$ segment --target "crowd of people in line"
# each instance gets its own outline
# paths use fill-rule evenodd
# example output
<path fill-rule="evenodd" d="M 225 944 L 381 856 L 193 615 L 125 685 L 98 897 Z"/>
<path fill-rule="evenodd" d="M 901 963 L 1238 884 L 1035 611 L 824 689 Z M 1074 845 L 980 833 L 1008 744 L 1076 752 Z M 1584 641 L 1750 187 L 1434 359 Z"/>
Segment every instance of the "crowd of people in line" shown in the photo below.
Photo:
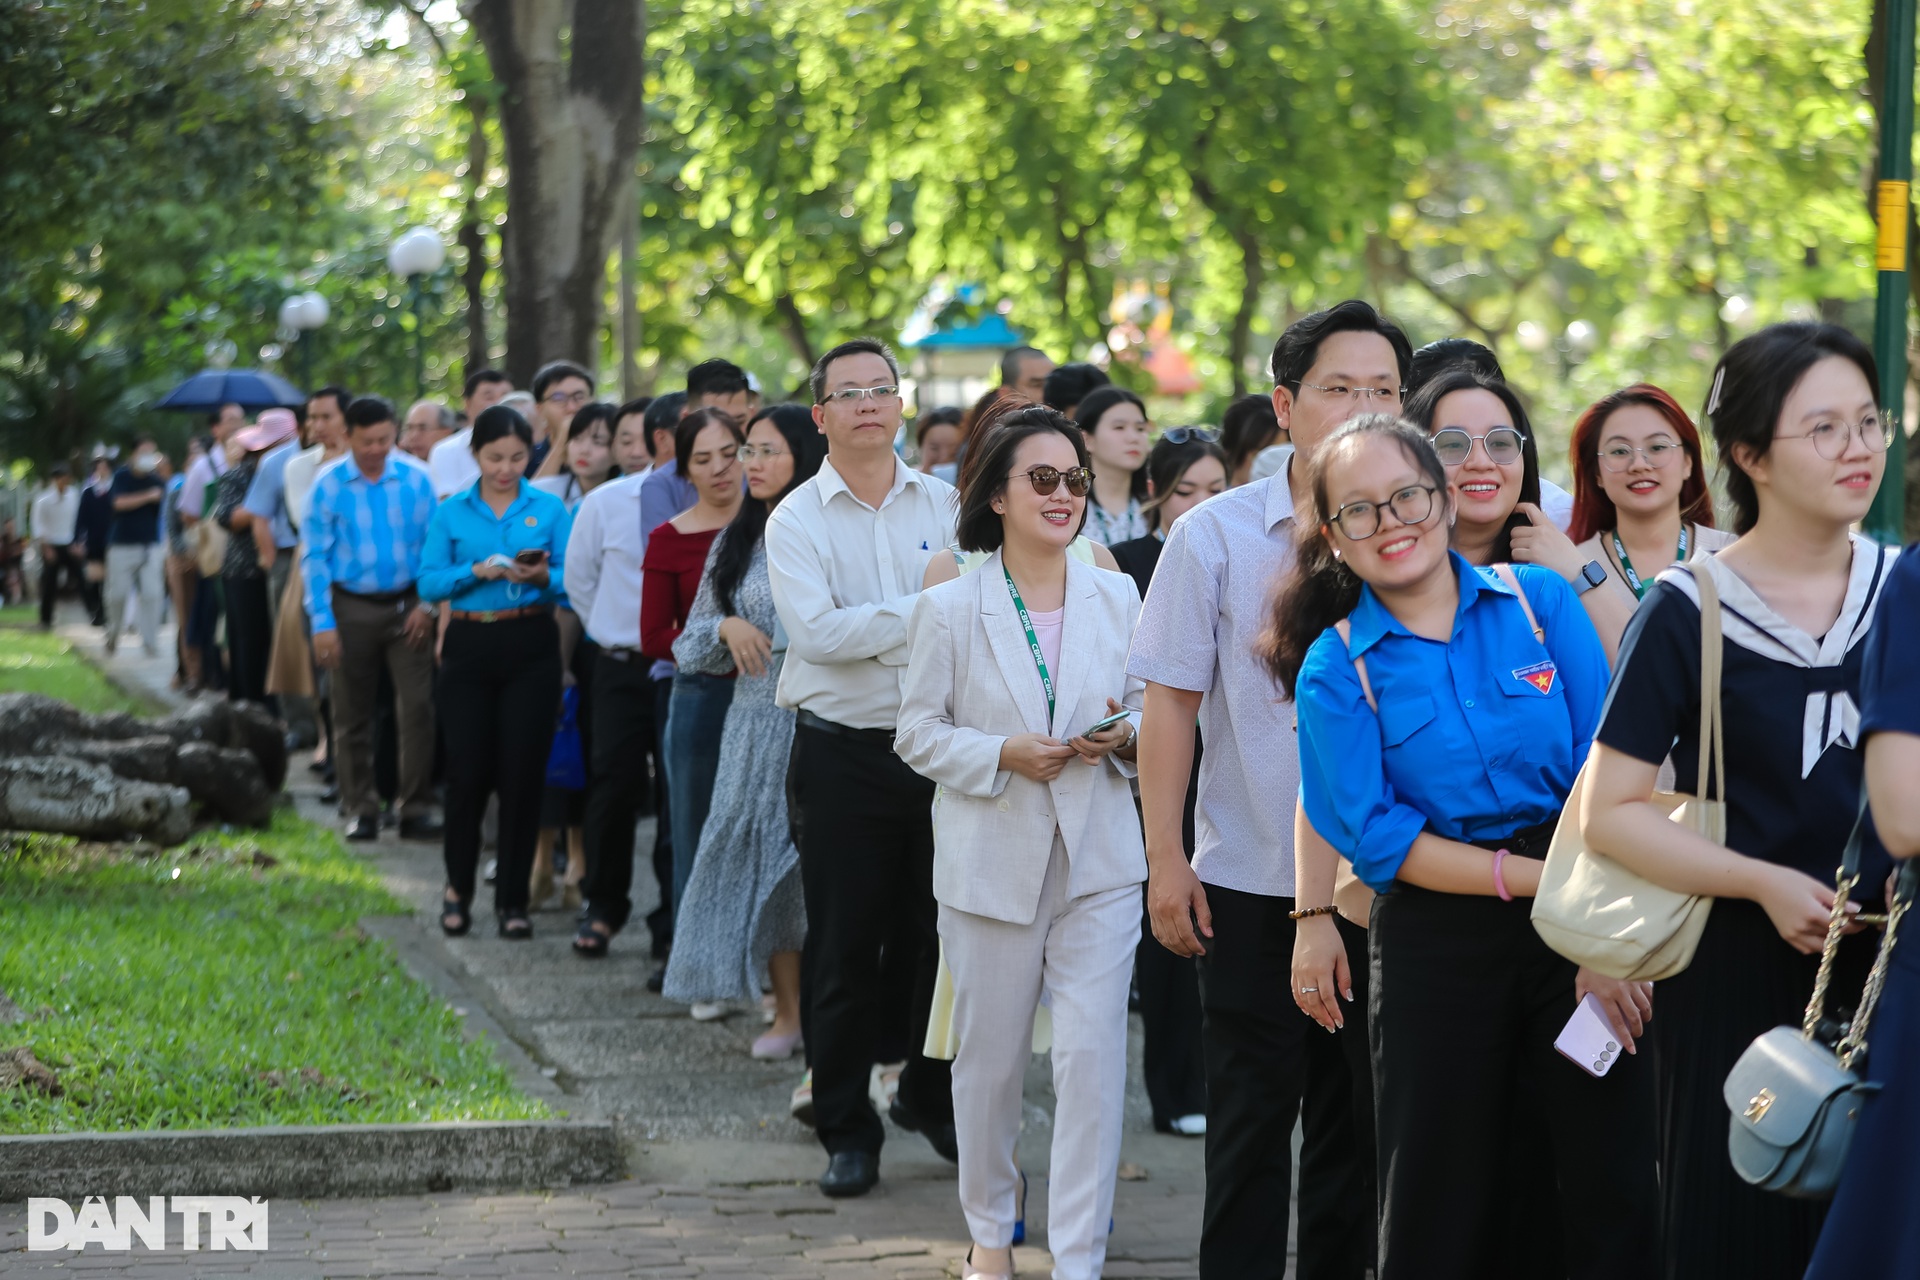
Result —
<path fill-rule="evenodd" d="M 754 1058 L 806 1060 L 792 1105 L 826 1149 L 825 1194 L 862 1195 L 878 1182 L 884 1113 L 957 1164 L 970 1276 L 1009 1276 L 1030 1185 L 1015 1156 L 1029 1053 L 1050 1052 L 1056 1101 L 1045 1236 L 1060 1280 L 1102 1273 L 1122 1137 L 1130 1004 L 1142 1013 L 1145 1082 L 1157 1130 L 1206 1139 L 1202 1276 L 1282 1277 L 1294 1246 L 1302 1280 L 1427 1277 L 1884 1277 L 1920 1275 L 1920 1086 L 1920 950 L 1910 943 L 1868 976 L 1904 905 L 1892 868 L 1920 851 L 1920 683 L 1900 641 L 1920 633 L 1920 559 L 1860 536 L 1893 433 L 1871 352 L 1844 329 L 1804 322 L 1757 331 L 1720 357 L 1705 410 L 1726 507 L 1717 513 L 1703 433 L 1672 395 L 1641 383 L 1600 399 L 1572 428 L 1570 494 L 1542 477 L 1538 435 L 1490 349 L 1456 338 L 1419 348 L 1368 303 L 1349 300 L 1291 323 L 1271 354 L 1272 393 L 1237 400 L 1214 427 L 1155 428 L 1143 400 L 1096 369 L 1016 348 L 977 405 L 906 416 L 897 361 L 878 340 L 844 341 L 811 370 L 809 403 L 765 404 L 741 368 L 708 359 L 674 393 L 614 405 L 582 364 L 550 362 L 523 393 L 494 370 L 468 378 L 461 412 L 320 390 L 296 413 L 223 408 L 177 478 L 149 439 L 76 491 L 60 468 L 32 513 L 47 603 L 66 574 L 117 643 L 131 596 L 150 653 L 163 597 L 181 618 L 180 680 L 318 719 L 351 841 L 376 838 L 384 810 L 405 837 L 444 841 L 444 932 L 468 933 L 483 877 L 501 936 L 530 938 L 533 909 L 561 890 L 582 959 L 602 958 L 632 921 L 636 819 L 653 814 L 652 986 L 703 1020 L 762 1013 Z M 1750 1186 L 1729 1161 L 1727 1075 L 1756 1036 L 1801 1021 L 1817 978 L 1845 1015 L 1877 984 L 1866 1108 L 1833 1206 Z M 1572 839 L 1665 890 L 1714 900 L 1689 964 L 1657 982 L 1610 976 L 1552 951 L 1531 919 L 1551 848 Z M 1579 1007 L 1603 1019 L 1606 1062 L 1576 1064 L 1558 1042 Z M 1668 816 L 1687 795 L 1725 806 L 1717 839 Z M 1837 887 L 1833 874 L 1864 810 L 1859 876 Z"/>

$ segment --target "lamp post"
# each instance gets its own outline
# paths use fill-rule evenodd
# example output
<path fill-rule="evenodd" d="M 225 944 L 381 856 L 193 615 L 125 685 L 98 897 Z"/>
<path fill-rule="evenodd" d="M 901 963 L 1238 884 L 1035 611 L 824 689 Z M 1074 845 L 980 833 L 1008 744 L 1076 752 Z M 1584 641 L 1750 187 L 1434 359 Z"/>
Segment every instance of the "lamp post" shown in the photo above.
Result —
<path fill-rule="evenodd" d="M 1905 397 L 1908 366 L 1907 361 L 1909 281 L 1907 272 L 1914 121 L 1913 81 L 1915 62 L 1915 0 L 1893 0 L 1886 7 L 1884 102 L 1881 109 L 1879 180 L 1876 190 L 1878 286 L 1874 346 L 1881 385 L 1878 389 L 1880 402 L 1896 423 L 1882 483 L 1863 526 L 1867 535 L 1896 546 L 1903 540 L 1904 509 Z"/>
<path fill-rule="evenodd" d="M 278 315 L 280 328 L 294 334 L 299 357 L 300 377 L 303 391 L 311 391 L 311 343 L 307 335 L 325 324 L 330 314 L 330 307 L 324 296 L 313 290 L 291 296 L 281 303 Z"/>
<path fill-rule="evenodd" d="M 446 251 L 444 242 L 438 232 L 429 227 L 415 226 L 396 239 L 387 254 L 390 270 L 409 281 L 409 306 L 415 321 L 415 368 L 417 397 L 425 396 L 423 309 L 424 278 L 438 270 L 445 261 Z"/>

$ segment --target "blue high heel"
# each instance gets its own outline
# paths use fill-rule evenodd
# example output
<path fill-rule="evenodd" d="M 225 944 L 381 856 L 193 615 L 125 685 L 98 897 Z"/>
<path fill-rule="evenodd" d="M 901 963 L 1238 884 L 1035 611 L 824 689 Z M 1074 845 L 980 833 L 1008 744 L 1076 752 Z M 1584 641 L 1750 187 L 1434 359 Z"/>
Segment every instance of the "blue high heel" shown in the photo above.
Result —
<path fill-rule="evenodd" d="M 1028 1176 L 1021 1170 L 1020 1177 L 1020 1192 L 1017 1208 L 1017 1217 L 1011 1235 L 1011 1245 L 1018 1246 L 1024 1243 L 1026 1236 L 1025 1216 L 1028 1190 Z"/>

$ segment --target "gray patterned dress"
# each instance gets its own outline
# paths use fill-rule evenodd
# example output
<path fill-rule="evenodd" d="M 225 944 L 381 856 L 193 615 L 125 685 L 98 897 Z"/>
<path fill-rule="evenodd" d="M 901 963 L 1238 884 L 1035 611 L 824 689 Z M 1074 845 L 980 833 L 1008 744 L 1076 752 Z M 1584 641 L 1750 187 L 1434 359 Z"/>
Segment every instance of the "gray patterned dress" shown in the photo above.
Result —
<path fill-rule="evenodd" d="M 790 835 L 785 786 L 795 715 L 774 705 L 783 652 L 777 648 L 764 676 L 739 675 L 724 725 L 717 778 L 685 897 L 678 914 L 663 994 L 678 1002 L 758 1000 L 762 975 L 772 953 L 801 950 L 807 928 L 796 851 Z M 727 616 L 712 587 L 714 556 L 711 552 L 685 627 L 672 649 L 679 672 L 722 675 L 734 669 L 730 652 L 719 636 L 719 626 Z M 737 588 L 734 612 L 772 638 L 778 627 L 763 543 L 757 546 Z M 725 535 L 713 543 L 717 553 Z"/>

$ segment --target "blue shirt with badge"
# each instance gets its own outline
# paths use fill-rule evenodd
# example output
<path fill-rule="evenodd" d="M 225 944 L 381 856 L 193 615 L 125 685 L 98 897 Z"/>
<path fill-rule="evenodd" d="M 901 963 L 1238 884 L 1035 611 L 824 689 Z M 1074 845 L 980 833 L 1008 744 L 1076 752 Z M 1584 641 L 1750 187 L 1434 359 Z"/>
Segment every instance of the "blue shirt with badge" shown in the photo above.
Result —
<path fill-rule="evenodd" d="M 428 526 L 417 587 L 422 600 L 448 600 L 456 610 L 471 612 L 504 611 L 538 605 L 567 605 L 563 582 L 566 548 L 573 520 L 560 498 L 535 488 L 523 478 L 516 497 L 498 517 L 480 494 L 481 480 L 439 504 Z M 474 575 L 474 565 L 498 554 L 510 558 L 527 549 L 547 550 L 549 557 L 549 585 L 544 588 L 503 580 L 483 580 Z"/>
<path fill-rule="evenodd" d="M 1377 891 L 1388 891 L 1414 840 L 1424 829 L 1456 842 L 1498 838 L 1546 821 L 1560 811 L 1586 758 L 1606 694 L 1610 671 L 1599 638 L 1571 587 L 1555 572 L 1529 564 L 1512 566 L 1545 635 L 1536 640 L 1520 602 L 1497 575 L 1450 552 L 1460 596 L 1451 637 L 1445 644 L 1410 634 L 1366 587 L 1349 619 L 1350 649 L 1331 628 L 1309 648 L 1296 687 L 1304 808 L 1315 829 L 1352 862 L 1357 875 Z M 1351 657 L 1364 657 L 1378 712 L 1368 706 Z"/>

